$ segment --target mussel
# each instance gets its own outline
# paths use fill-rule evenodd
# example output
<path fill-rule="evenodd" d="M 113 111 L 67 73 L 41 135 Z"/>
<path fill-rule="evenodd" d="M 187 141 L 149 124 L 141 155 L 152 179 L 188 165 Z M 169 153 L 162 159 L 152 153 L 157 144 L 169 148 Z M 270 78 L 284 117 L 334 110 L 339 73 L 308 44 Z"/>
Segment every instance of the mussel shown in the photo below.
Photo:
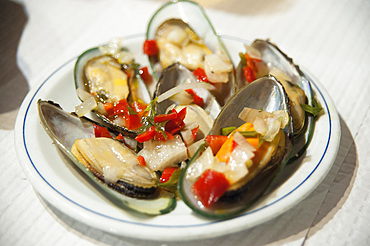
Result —
<path fill-rule="evenodd" d="M 175 63 L 179 63 L 191 70 L 202 74 L 202 80 L 206 80 L 214 84 L 216 88 L 213 93 L 221 106 L 225 104 L 227 99 L 236 91 L 233 65 L 226 49 L 221 40 L 215 31 L 204 11 L 201 7 L 192 1 L 171 1 L 161 7 L 153 16 L 150 21 L 147 29 L 145 46 L 150 41 L 156 48 L 156 52 L 148 53 L 149 61 L 154 75 L 158 78 L 162 75 L 163 70 Z"/>
<path fill-rule="evenodd" d="M 278 80 L 272 76 L 265 76 L 240 89 L 228 102 L 223 108 L 216 120 L 210 133 L 206 138 L 206 142 L 191 159 L 180 177 L 178 189 L 181 197 L 187 205 L 197 213 L 206 217 L 215 218 L 227 218 L 238 214 L 250 207 L 253 202 L 262 195 L 278 172 L 284 167 L 292 148 L 293 136 L 293 129 L 291 117 L 289 99 L 284 88 Z M 231 127 L 236 128 L 229 136 L 221 136 L 224 130 Z M 217 143 L 223 138 L 221 148 Z"/>
<path fill-rule="evenodd" d="M 91 107 L 98 117 L 102 120 L 105 125 L 109 125 L 116 128 L 124 134 L 128 136 L 135 136 L 140 125 L 140 116 L 136 120 L 137 124 L 131 124 L 125 115 L 130 113 L 130 109 L 127 113 L 127 106 L 131 107 L 131 112 L 138 113 L 133 105 L 139 105 L 142 109 L 149 103 L 151 99 L 148 91 L 137 70 L 138 64 L 135 63 L 134 55 L 124 48 L 116 41 L 115 45 L 110 43 L 104 46 L 93 48 L 88 50 L 79 56 L 75 64 L 74 73 L 75 85 L 77 94 L 81 101 L 91 101 L 93 105 Z M 112 46 L 117 47 L 114 49 L 107 49 Z M 120 104 L 123 105 L 115 107 Z"/>
<path fill-rule="evenodd" d="M 205 83 L 199 83 L 192 72 L 180 63 L 175 63 L 164 70 L 157 84 L 154 96 L 158 98 L 156 109 L 157 113 L 162 114 L 167 112 L 170 108 L 174 108 L 180 111 L 183 107 L 187 107 L 186 123 L 198 122 L 199 127 L 198 136 L 198 140 L 202 139 L 206 135 L 207 135 L 213 124 L 213 122 L 221 110 L 221 107 L 214 96 L 207 88 L 213 89 L 212 85 Z M 166 96 L 165 93 L 170 93 L 170 96 Z"/>
<path fill-rule="evenodd" d="M 38 110 L 42 125 L 50 137 L 63 153 L 67 155 L 76 167 L 80 169 L 88 180 L 92 181 L 95 187 L 110 200 L 122 207 L 146 214 L 155 215 L 167 213 L 173 210 L 175 206 L 175 199 L 173 195 L 158 188 L 156 181 L 156 173 L 145 166 L 139 165 L 136 154 L 129 148 L 119 141 L 109 137 L 103 137 L 95 138 L 94 125 L 95 123 L 84 117 L 78 117 L 62 110 L 60 106 L 52 102 L 39 100 L 38 103 Z"/>
<path fill-rule="evenodd" d="M 280 50 L 277 45 L 274 44 L 267 40 L 256 39 L 251 45 L 245 45 L 246 49 L 245 53 L 241 55 L 241 61 L 238 66 L 236 75 L 237 79 L 237 83 L 239 88 L 251 82 L 255 79 L 270 74 L 276 77 L 283 85 L 287 93 L 290 100 L 291 113 L 293 118 L 294 134 L 296 139 L 295 144 L 295 153 L 296 157 L 303 153 L 307 147 L 311 138 L 313 126 L 313 119 L 305 111 L 301 105 L 307 104 L 312 106 L 313 94 L 310 81 L 301 70 L 298 65 L 294 64 L 292 59 Z"/>

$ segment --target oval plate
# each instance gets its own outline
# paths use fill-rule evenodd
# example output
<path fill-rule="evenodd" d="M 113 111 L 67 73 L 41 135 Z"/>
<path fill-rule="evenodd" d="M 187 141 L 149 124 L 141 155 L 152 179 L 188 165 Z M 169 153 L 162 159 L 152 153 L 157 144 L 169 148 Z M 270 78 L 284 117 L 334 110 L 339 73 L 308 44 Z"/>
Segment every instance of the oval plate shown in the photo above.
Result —
<path fill-rule="evenodd" d="M 64 64 L 37 87 L 28 93 L 19 111 L 15 127 L 15 144 L 19 162 L 27 177 L 33 186 L 40 195 L 58 209 L 73 218 L 92 227 L 115 234 L 135 238 L 153 240 L 183 240 L 215 237 L 247 229 L 280 215 L 297 204 L 312 192 L 328 173 L 336 157 L 340 140 L 340 126 L 338 114 L 331 99 L 323 87 L 314 79 L 312 85 L 315 94 L 326 113 L 318 118 L 311 143 L 306 153 L 305 157 L 288 166 L 274 185 L 279 187 L 261 199 L 253 208 L 234 218 L 220 221 L 205 219 L 195 215 L 183 202 L 179 201 L 175 210 L 168 214 L 156 217 L 136 216 L 115 206 L 95 190 L 70 164 L 56 148 L 40 124 L 36 105 L 38 99 L 52 100 L 58 103 L 67 111 L 74 111 L 74 106 L 80 103 L 76 95 L 73 80 L 73 70 L 76 59 L 75 57 Z M 137 55 L 136 61 L 144 66 L 148 66 L 148 60 L 142 53 L 143 34 L 123 38 L 124 45 Z M 235 64 L 239 62 L 238 52 L 244 51 L 243 42 L 250 43 L 234 37 L 222 36 Z"/>

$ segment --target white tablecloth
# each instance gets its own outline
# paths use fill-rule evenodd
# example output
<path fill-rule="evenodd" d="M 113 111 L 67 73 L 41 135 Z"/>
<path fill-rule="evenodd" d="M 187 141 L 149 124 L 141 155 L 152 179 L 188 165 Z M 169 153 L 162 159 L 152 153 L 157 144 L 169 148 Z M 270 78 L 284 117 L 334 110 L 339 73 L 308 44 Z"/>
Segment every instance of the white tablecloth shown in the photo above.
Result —
<path fill-rule="evenodd" d="M 266 223 L 241 232 L 213 239 L 183 242 L 146 241 L 115 236 L 85 225 L 60 212 L 41 198 L 32 187 L 19 165 L 14 147 L 14 129 L 0 129 L 0 161 L 1 165 L 0 180 L 0 245 L 189 245 L 281 245 L 370 245 L 370 232 L 368 228 L 370 223 L 370 132 L 369 128 L 370 114 L 370 0 L 337 1 L 333 0 L 260 1 L 244 0 L 199 0 L 219 33 L 244 39 L 269 38 L 318 80 L 326 89 L 332 98 L 340 115 L 342 136 L 338 155 L 327 177 L 308 197 L 291 210 Z M 108 41 L 112 38 L 145 33 L 148 21 L 154 12 L 165 1 L 135 0 L 61 0 L 57 1 L 34 0 L 22 2 L 29 19 L 22 36 L 17 55 L 18 64 L 29 84 L 31 90 L 37 86 L 62 64 L 89 48 Z"/>

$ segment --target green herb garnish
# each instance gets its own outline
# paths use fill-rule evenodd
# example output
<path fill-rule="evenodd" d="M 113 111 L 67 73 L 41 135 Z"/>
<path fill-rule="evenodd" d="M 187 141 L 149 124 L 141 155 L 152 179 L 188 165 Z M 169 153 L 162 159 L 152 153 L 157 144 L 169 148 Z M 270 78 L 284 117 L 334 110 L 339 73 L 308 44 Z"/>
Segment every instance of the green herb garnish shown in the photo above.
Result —
<path fill-rule="evenodd" d="M 230 133 L 236 129 L 236 127 L 226 127 L 221 129 L 221 134 L 225 136 L 229 135 Z"/>
<path fill-rule="evenodd" d="M 257 137 L 258 135 L 259 134 L 255 131 L 240 131 L 239 133 L 243 135 L 243 137 Z"/>
<path fill-rule="evenodd" d="M 241 52 L 239 52 L 239 56 L 241 60 L 241 64 L 244 66 L 248 65 L 247 64 L 247 61 L 243 53 Z"/>
<path fill-rule="evenodd" d="M 311 114 L 315 117 L 320 113 L 323 108 L 322 107 L 319 103 L 314 97 L 312 101 L 312 106 L 307 104 L 301 104 L 302 109 L 307 112 Z"/>
<path fill-rule="evenodd" d="M 177 184 L 179 180 L 181 174 L 183 170 L 184 169 L 178 168 L 177 170 L 173 172 L 173 173 L 167 182 L 163 183 L 159 181 L 157 181 L 158 188 L 159 187 L 163 188 L 175 194 L 177 194 Z"/>

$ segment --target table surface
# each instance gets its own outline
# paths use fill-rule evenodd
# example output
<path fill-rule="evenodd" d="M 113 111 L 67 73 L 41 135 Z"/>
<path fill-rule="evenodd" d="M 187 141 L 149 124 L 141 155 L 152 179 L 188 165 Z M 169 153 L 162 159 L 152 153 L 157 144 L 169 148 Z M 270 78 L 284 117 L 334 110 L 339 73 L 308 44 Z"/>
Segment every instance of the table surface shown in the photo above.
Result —
<path fill-rule="evenodd" d="M 165 2 L 160 0 L 112 0 L 78 1 L 66 0 L 55 1 L 35 0 L 31 1 L 1 1 L 0 6 L 0 54 L 0 86 L 1 90 L 0 109 L 0 218 L 0 245 L 217 245 L 358 245 L 370 245 L 370 198 L 369 194 L 370 184 L 370 132 L 369 128 L 370 114 L 370 0 L 341 1 L 301 0 L 260 1 L 244 0 L 201 0 L 197 1 L 204 7 L 218 33 L 248 40 L 259 38 L 269 38 L 316 78 L 325 88 L 334 102 L 340 116 L 341 138 L 338 154 L 332 167 L 325 179 L 312 193 L 295 207 L 272 220 L 244 231 L 212 239 L 181 242 L 166 242 L 141 240 L 116 236 L 88 226 L 60 212 L 41 197 L 33 188 L 19 164 L 14 146 L 14 124 L 23 99 L 29 91 L 36 87 L 61 65 L 87 48 L 106 42 L 115 37 L 144 33 L 149 19 L 155 10 Z"/>

